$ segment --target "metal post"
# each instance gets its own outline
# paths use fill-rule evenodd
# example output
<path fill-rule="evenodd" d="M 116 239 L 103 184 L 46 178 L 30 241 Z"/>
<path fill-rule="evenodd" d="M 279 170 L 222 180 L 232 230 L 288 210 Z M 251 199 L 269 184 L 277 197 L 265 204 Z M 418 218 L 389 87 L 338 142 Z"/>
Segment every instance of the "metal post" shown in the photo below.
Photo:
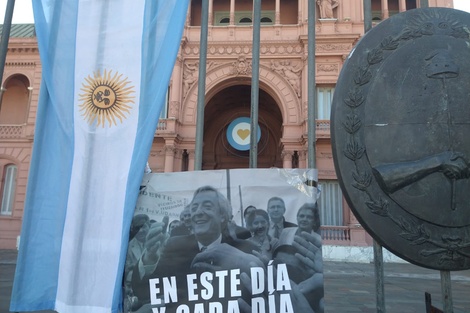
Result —
<path fill-rule="evenodd" d="M 2 30 L 0 46 L 0 88 L 3 88 L 3 77 L 6 59 L 8 48 L 8 44 L 10 36 L 10 33 L 14 8 L 15 0 L 8 0 L 7 4 L 4 18 L 4 22 Z M 1 98 L 0 100 L 0 111 L 1 109 Z"/>
<path fill-rule="evenodd" d="M 386 313 L 385 306 L 384 278 L 383 256 L 383 252 L 382 247 L 379 243 L 374 240 L 373 244 L 374 256 L 375 275 L 376 295 L 376 308 L 378 313 Z M 372 27 L 372 13 L 371 0 L 363 0 L 364 16 L 364 33 L 366 34 Z"/>
<path fill-rule="evenodd" d="M 259 68 L 260 46 L 260 31 L 261 9 L 261 0 L 253 0 L 253 38 L 252 59 L 251 104 L 250 133 L 250 147 L 249 168 L 257 168 L 257 161 L 258 145 L 257 141 L 258 123 L 259 86 Z"/>
<path fill-rule="evenodd" d="M 442 295 L 443 309 L 444 313 L 453 313 L 453 302 L 452 293 L 451 280 L 451 276 L 449 271 L 440 271 L 441 283 L 441 291 Z M 420 8 L 428 8 L 429 6 L 429 1 L 427 0 L 420 0 Z"/>
<path fill-rule="evenodd" d="M 200 46 L 199 72 L 198 77 L 198 85 L 197 108 L 196 133 L 195 142 L 195 162 L 194 166 L 195 170 L 202 170 L 203 135 L 204 127 L 204 110 L 205 104 L 206 70 L 207 49 L 208 33 L 208 0 L 202 0 L 201 23 Z"/>
<path fill-rule="evenodd" d="M 374 264 L 376 283 L 375 281 L 376 291 L 376 304 L 378 313 L 386 313 L 385 307 L 385 303 L 384 280 L 384 271 L 383 254 L 383 250 L 381 245 L 380 245 L 374 240 L 373 244 L 374 258 Z"/>
<path fill-rule="evenodd" d="M 452 297 L 451 278 L 450 271 L 440 271 L 441 283 L 442 300 L 443 304 L 443 312 L 446 313 L 453 313 L 453 301 Z"/>
<path fill-rule="evenodd" d="M 364 14 L 364 32 L 367 33 L 372 27 L 372 13 L 371 0 L 363 0 Z"/>
<path fill-rule="evenodd" d="M 308 168 L 316 168 L 316 116 L 315 112 L 316 104 L 315 98 L 316 92 L 316 84 L 315 69 L 316 65 L 315 60 L 315 48 L 316 32 L 315 25 L 316 21 L 315 12 L 315 0 L 309 0 L 308 7 L 308 161 Z"/>

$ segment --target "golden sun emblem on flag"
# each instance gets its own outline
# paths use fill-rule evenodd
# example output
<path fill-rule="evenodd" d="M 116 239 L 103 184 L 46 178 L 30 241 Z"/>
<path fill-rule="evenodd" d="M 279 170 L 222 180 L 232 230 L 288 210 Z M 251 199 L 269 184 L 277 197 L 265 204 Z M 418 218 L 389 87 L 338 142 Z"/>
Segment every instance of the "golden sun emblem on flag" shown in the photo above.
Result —
<path fill-rule="evenodd" d="M 94 73 L 94 77 L 88 76 L 83 84 L 81 89 L 84 93 L 79 95 L 79 100 L 81 103 L 79 106 L 81 113 L 90 124 L 97 122 L 97 126 L 105 127 L 106 122 L 110 126 L 117 125 L 117 118 L 122 122 L 130 112 L 131 107 L 130 104 L 134 102 L 132 94 L 135 93 L 134 86 L 128 86 L 130 83 L 127 78 L 122 78 L 123 75 L 116 72 L 113 76 L 112 71 L 105 70 L 102 76 L 100 72 Z"/>

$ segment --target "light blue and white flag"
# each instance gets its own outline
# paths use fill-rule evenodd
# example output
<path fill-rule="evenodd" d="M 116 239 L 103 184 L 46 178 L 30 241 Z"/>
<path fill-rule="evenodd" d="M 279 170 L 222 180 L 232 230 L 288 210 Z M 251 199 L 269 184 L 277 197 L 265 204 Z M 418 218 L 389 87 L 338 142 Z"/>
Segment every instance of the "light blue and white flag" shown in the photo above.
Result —
<path fill-rule="evenodd" d="M 34 0 L 33 5 L 42 69 L 42 81 L 21 238 L 20 248 L 11 302 L 10 311 L 56 310 L 61 313 L 96 313 L 119 312 L 122 302 L 122 279 L 130 224 L 144 170 L 179 47 L 189 0 Z"/>

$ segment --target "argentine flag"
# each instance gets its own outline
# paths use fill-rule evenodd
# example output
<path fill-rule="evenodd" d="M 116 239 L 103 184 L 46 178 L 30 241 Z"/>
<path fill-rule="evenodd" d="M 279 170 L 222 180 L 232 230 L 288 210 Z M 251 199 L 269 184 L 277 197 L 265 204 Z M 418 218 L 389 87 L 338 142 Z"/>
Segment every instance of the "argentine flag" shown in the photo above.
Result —
<path fill-rule="evenodd" d="M 11 311 L 55 310 L 61 313 L 98 313 L 119 312 L 122 304 L 122 281 L 130 224 L 147 160 L 179 47 L 189 0 L 33 0 L 33 7 L 42 68 L 42 80 L 31 164 L 18 260 L 10 308 Z"/>

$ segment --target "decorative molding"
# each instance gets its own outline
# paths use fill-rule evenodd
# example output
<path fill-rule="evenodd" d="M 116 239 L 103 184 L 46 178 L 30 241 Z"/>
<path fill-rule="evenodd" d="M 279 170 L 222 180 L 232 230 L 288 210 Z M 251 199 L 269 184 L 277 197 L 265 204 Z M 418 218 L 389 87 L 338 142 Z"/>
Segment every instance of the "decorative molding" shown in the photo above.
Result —
<path fill-rule="evenodd" d="M 281 156 L 282 160 L 290 160 L 294 154 L 294 151 L 287 150 L 283 150 L 281 153 Z"/>
<path fill-rule="evenodd" d="M 5 65 L 6 67 L 25 68 L 32 68 L 36 67 L 36 62 L 6 62 Z"/>
<path fill-rule="evenodd" d="M 335 44 L 330 43 L 326 44 L 317 44 L 316 47 L 316 52 L 326 52 L 330 53 L 333 52 L 337 52 L 339 53 L 345 51 L 351 51 L 352 47 L 352 44 Z"/>
<path fill-rule="evenodd" d="M 197 81 L 198 80 L 199 70 L 198 72 L 199 67 L 199 63 L 198 61 L 192 62 L 185 61 L 183 64 L 183 98 L 185 98 L 188 92 Z M 210 71 L 213 68 L 221 64 L 220 62 L 210 61 L 206 63 L 206 72 Z"/>
<path fill-rule="evenodd" d="M 275 60 L 271 60 L 271 64 L 270 66 L 271 70 L 277 73 L 283 77 L 293 88 L 296 93 L 297 97 L 301 97 L 301 76 L 303 64 L 298 62 L 293 62 L 289 60 L 283 60 L 279 61 Z"/>
<path fill-rule="evenodd" d="M 178 101 L 170 101 L 169 106 L 169 117 L 178 117 L 179 110 L 180 104 L 180 102 Z"/>
<path fill-rule="evenodd" d="M 318 64 L 317 69 L 317 73 L 322 73 L 320 72 L 329 73 L 339 73 L 339 65 L 330 63 L 329 64 L 323 63 L 325 64 Z"/>
<path fill-rule="evenodd" d="M 36 46 L 25 47 L 23 46 L 19 47 L 11 46 L 8 48 L 8 52 L 11 53 L 25 53 L 38 54 L 39 52 L 38 47 Z"/>
<path fill-rule="evenodd" d="M 238 61 L 232 62 L 233 67 L 231 73 L 234 75 L 250 75 L 252 71 L 252 63 L 251 61 L 247 61 L 245 56 L 244 55 L 240 55 L 237 60 Z"/>
<path fill-rule="evenodd" d="M 165 145 L 164 147 L 164 151 L 165 155 L 174 155 L 176 153 L 177 149 L 175 145 Z"/>
<path fill-rule="evenodd" d="M 223 56 L 238 55 L 242 54 L 247 55 L 252 55 L 252 42 L 220 42 L 216 44 L 209 44 L 207 51 L 208 56 Z M 298 41 L 291 41 L 289 42 L 273 42 L 261 44 L 260 49 L 260 55 L 275 55 L 277 56 L 282 55 L 303 54 L 304 50 L 304 46 Z M 186 56 L 194 56 L 199 57 L 199 51 L 200 47 L 199 44 L 189 44 L 184 47 L 183 52 Z"/>

